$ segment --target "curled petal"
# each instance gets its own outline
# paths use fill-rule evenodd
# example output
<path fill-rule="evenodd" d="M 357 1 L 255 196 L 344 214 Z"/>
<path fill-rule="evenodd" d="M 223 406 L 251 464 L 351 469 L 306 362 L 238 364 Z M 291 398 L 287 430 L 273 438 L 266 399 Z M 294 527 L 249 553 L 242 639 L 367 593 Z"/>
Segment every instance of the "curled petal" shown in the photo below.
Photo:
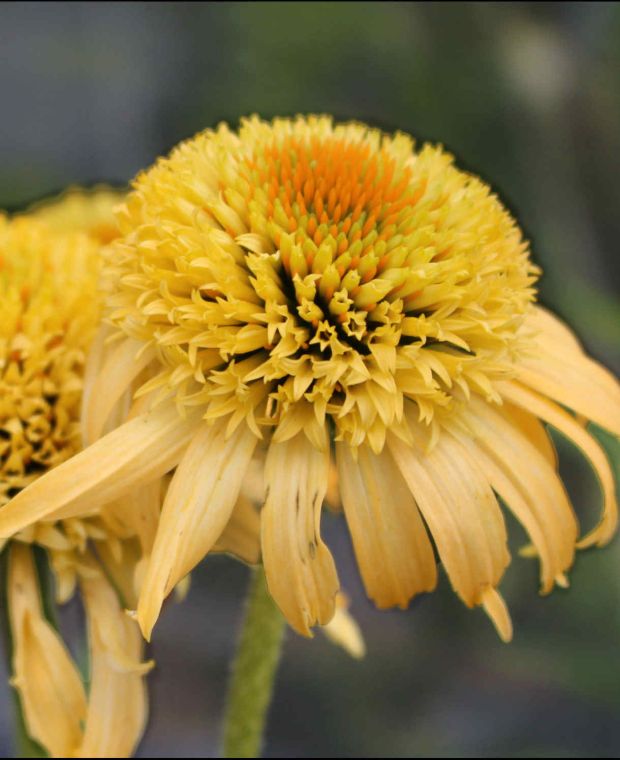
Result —
<path fill-rule="evenodd" d="M 176 584 L 211 550 L 225 528 L 238 497 L 244 475 L 258 440 L 246 424 L 240 426 L 227 438 L 224 422 L 213 425 L 203 422 L 196 432 L 171 481 L 163 506 L 157 534 L 142 586 L 138 608 L 138 618 L 145 637 L 149 638 L 165 598 Z"/>
<path fill-rule="evenodd" d="M 43 616 L 32 550 L 24 545 L 15 542 L 10 548 L 8 593 L 13 650 L 13 686 L 18 690 L 28 733 L 54 757 L 71 757 L 82 735 L 81 723 L 86 716 L 86 697 L 80 675 L 59 635 Z"/>
<path fill-rule="evenodd" d="M 537 392 L 553 399 L 620 436 L 620 385 L 614 376 L 601 365 L 588 357 L 583 351 L 566 326 L 550 313 L 539 308 L 534 310 L 527 323 L 533 330 L 536 352 L 522 358 L 516 366 L 516 380 Z"/>
<path fill-rule="evenodd" d="M 96 566 L 92 559 L 87 561 L 93 571 L 82 576 L 80 582 L 87 618 L 91 660 L 91 684 L 83 740 L 74 756 L 86 758 L 130 757 L 142 735 L 146 722 L 148 707 L 144 676 L 152 667 L 153 662 L 141 662 L 143 643 L 138 626 L 125 612 L 121 606 L 116 595 L 103 574 L 95 571 Z"/>
<path fill-rule="evenodd" d="M 578 543 L 582 549 L 595 544 L 603 545 L 613 538 L 618 522 L 618 511 L 613 474 L 605 454 L 600 446 L 575 418 L 556 404 L 531 390 L 515 382 L 503 382 L 497 386 L 503 397 L 553 426 L 575 444 L 583 453 L 590 462 L 599 480 L 603 496 L 603 511 L 601 519 L 597 526 Z"/>
<path fill-rule="evenodd" d="M 327 487 L 329 471 L 329 448 L 326 441 L 321 452 L 300 432 L 287 442 L 271 442 L 266 461 L 266 499 L 261 518 L 261 531 L 263 558 L 269 591 L 292 627 L 302 635 L 311 635 L 310 628 L 316 624 L 325 625 L 332 619 L 335 609 L 335 598 L 339 588 L 338 579 L 332 555 L 320 537 L 320 514 Z"/>

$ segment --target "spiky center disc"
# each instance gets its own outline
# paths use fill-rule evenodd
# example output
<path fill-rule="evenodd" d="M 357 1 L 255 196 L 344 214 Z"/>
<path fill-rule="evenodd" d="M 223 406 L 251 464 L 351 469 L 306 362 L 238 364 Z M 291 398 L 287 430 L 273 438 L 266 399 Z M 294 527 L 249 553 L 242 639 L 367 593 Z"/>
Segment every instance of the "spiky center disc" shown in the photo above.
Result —
<path fill-rule="evenodd" d="M 402 134 L 390 138 L 359 124 L 335 125 L 327 117 L 263 122 L 255 118 L 244 122 L 238 135 L 224 127 L 189 140 L 139 179 L 120 220 L 125 237 L 112 258 L 116 273 L 116 320 L 128 333 L 157 343 L 165 369 L 154 383 L 176 388 L 182 402 L 206 404 L 208 417 L 231 415 L 231 424 L 278 425 L 277 436 L 283 440 L 302 428 L 316 440 L 328 414 L 334 421 L 338 434 L 355 445 L 367 439 L 380 450 L 387 428 L 398 429 L 406 400 L 417 404 L 421 418 L 430 421 L 451 410 L 456 396 L 476 392 L 492 395 L 492 379 L 508 371 L 518 346 L 517 333 L 532 296 L 536 274 L 518 228 L 489 189 L 477 179 L 457 170 L 443 150 L 427 146 L 415 154 L 412 141 Z"/>

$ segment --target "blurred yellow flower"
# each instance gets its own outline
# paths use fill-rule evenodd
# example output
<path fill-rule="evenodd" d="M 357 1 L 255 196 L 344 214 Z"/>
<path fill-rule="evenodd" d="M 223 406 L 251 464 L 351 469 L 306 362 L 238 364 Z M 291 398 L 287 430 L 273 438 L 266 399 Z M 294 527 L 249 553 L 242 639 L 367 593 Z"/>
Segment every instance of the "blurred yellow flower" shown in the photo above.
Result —
<path fill-rule="evenodd" d="M 0 535 L 9 536 L 40 520 L 89 513 L 174 469 L 140 591 L 137 616 L 147 639 L 168 593 L 218 542 L 225 528 L 247 506 L 241 489 L 248 469 L 258 463 L 264 479 L 264 505 L 260 514 L 261 552 L 270 592 L 292 626 L 303 635 L 333 619 L 339 586 L 334 560 L 320 534 L 320 515 L 329 484 L 332 504 L 341 500 L 367 593 L 379 607 L 407 606 L 412 596 L 435 588 L 437 575 L 432 539 L 455 591 L 469 607 L 483 605 L 504 640 L 511 639 L 511 620 L 498 588 L 510 559 L 499 496 L 523 524 L 540 559 L 541 592 L 564 584 L 577 547 L 607 542 L 616 528 L 617 512 L 612 475 L 603 451 L 580 422 L 583 416 L 620 435 L 620 389 L 611 374 L 586 356 L 569 329 L 535 303 L 537 270 L 516 224 L 484 182 L 457 169 L 443 149 L 426 145 L 418 152 L 407 135 L 386 136 L 361 124 L 336 125 L 327 116 L 263 121 L 255 117 L 243 122 L 238 134 L 224 125 L 185 142 L 137 179 L 118 215 L 121 236 L 109 250 L 110 317 L 121 339 L 102 360 L 84 411 L 89 447 L 21 492 L 0 514 Z M 598 473 L 604 496 L 603 517 L 595 529 L 579 541 L 577 520 L 558 473 L 555 451 L 543 422 L 553 426 L 579 446 Z M 143 373 L 151 376 L 138 393 L 127 422 L 100 438 L 117 401 Z"/>
<path fill-rule="evenodd" d="M 15 535 L 8 551 L 8 609 L 11 629 L 13 684 L 18 691 L 28 733 L 52 756 L 117 757 L 130 755 L 143 730 L 147 706 L 142 676 L 151 666 L 141 662 L 142 642 L 138 627 L 126 615 L 123 608 L 134 600 L 133 581 L 136 559 L 130 531 L 116 520 L 111 506 L 94 516 L 80 519 L 69 513 L 54 519 L 32 523 Z M 85 357 L 101 317 L 101 299 L 98 287 L 101 243 L 96 237 L 76 230 L 59 232 L 40 221 L 26 216 L 12 220 L 0 215 L 0 512 L 28 485 L 81 449 L 80 413 Z M 45 616 L 33 547 L 43 547 L 54 572 L 57 602 L 68 601 L 78 583 L 87 617 L 91 662 L 90 687 L 87 695 L 81 677 L 56 629 Z M 107 577 L 118 579 L 126 596 L 122 604 Z"/>
<path fill-rule="evenodd" d="M 119 234 L 114 215 L 114 209 L 124 198 L 126 192 L 103 185 L 97 185 L 92 188 L 70 187 L 59 196 L 46 199 L 32 206 L 26 213 L 30 216 L 44 222 L 50 227 L 61 232 L 84 231 L 104 244 L 111 242 Z"/>

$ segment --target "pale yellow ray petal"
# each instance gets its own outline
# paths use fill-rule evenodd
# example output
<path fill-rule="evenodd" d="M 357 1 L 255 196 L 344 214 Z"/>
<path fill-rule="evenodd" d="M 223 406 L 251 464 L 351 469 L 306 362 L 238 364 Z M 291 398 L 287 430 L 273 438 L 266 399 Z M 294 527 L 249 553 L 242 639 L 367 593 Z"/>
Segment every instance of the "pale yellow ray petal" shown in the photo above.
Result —
<path fill-rule="evenodd" d="M 102 506 L 159 477 L 177 464 L 196 427 L 199 411 L 192 411 L 185 419 L 181 418 L 173 404 L 166 404 L 133 419 L 97 441 L 91 446 L 39 478 L 16 496 L 0 510 L 0 537 L 8 537 L 40 519 L 61 519 L 91 514 Z"/>
<path fill-rule="evenodd" d="M 260 441 L 244 477 L 239 498 L 227 525 L 214 547 L 214 551 L 229 553 L 249 564 L 259 563 L 261 555 L 260 534 L 260 512 L 263 506 L 265 496 L 264 471 L 266 448 Z"/>
<path fill-rule="evenodd" d="M 358 564 L 368 596 L 381 608 L 396 606 L 406 607 L 412 597 L 418 593 L 434 589 L 437 579 L 436 564 L 432 547 L 417 506 L 390 453 L 385 449 L 379 454 L 374 454 L 367 445 L 360 445 L 356 462 L 348 443 L 336 443 L 336 454 L 341 496 Z"/>
<path fill-rule="evenodd" d="M 525 355 L 516 365 L 516 379 L 528 387 L 557 401 L 614 433 L 620 436 L 620 384 L 609 371 L 583 353 L 576 341 L 571 341 L 566 335 L 568 329 L 548 313 L 539 311 L 533 321 L 536 352 Z"/>
<path fill-rule="evenodd" d="M 85 411 L 89 403 L 91 394 L 95 383 L 100 373 L 101 369 L 109 350 L 106 344 L 113 332 L 114 328 L 110 325 L 103 323 L 96 333 L 88 352 L 83 376 L 80 417 L 81 421 L 85 416 Z M 82 435 L 84 435 L 84 427 L 82 424 Z"/>
<path fill-rule="evenodd" d="M 552 467 L 557 470 L 559 460 L 555 446 L 545 426 L 534 416 L 517 406 L 504 402 L 502 409 L 504 416 L 508 417 L 515 426 L 519 428 L 522 432 L 547 460 Z"/>
<path fill-rule="evenodd" d="M 512 640 L 513 630 L 511 618 L 504 600 L 500 593 L 494 587 L 487 587 L 483 593 L 482 598 L 482 604 L 485 611 L 491 619 L 501 639 L 507 643 Z"/>
<path fill-rule="evenodd" d="M 331 621 L 326 625 L 321 627 L 321 630 L 330 641 L 336 645 L 341 647 L 352 657 L 356 659 L 360 659 L 364 657 L 366 652 L 366 647 L 361 630 L 355 619 L 348 610 L 348 601 L 344 593 L 338 593 L 336 601 L 336 611 Z"/>
<path fill-rule="evenodd" d="M 590 462 L 599 480 L 603 496 L 603 511 L 601 519 L 597 526 L 578 542 L 578 546 L 582 548 L 595 544 L 602 545 L 608 542 L 614 535 L 618 521 L 618 508 L 615 491 L 614 477 L 604 451 L 596 441 L 580 424 L 575 418 L 556 404 L 531 390 L 515 382 L 504 381 L 496 385 L 502 397 L 520 406 L 557 429 L 577 446 Z"/>
<path fill-rule="evenodd" d="M 522 331 L 540 335 L 539 340 L 547 344 L 552 343 L 560 346 L 561 351 L 584 353 L 581 344 L 573 331 L 553 313 L 540 305 L 536 305 L 529 310 L 523 323 Z"/>
<path fill-rule="evenodd" d="M 64 644 L 54 629 L 43 617 L 31 548 L 21 544 L 13 544 L 10 549 L 8 586 L 9 610 L 13 648 L 13 686 L 18 690 L 28 733 L 54 757 L 67 757 L 72 755 L 82 736 L 81 723 L 86 714 L 86 697 L 80 676 Z"/>
<path fill-rule="evenodd" d="M 133 753 L 145 727 L 148 708 L 144 677 L 153 664 L 141 662 L 143 645 L 138 625 L 128 617 L 102 573 L 93 572 L 81 577 L 80 582 L 87 618 L 91 660 L 91 685 L 83 741 L 74 756 L 87 758 L 130 757 Z"/>
<path fill-rule="evenodd" d="M 150 554 L 158 527 L 163 495 L 163 478 L 158 478 L 126 494 L 121 498 L 107 504 L 102 507 L 101 513 L 104 520 L 109 517 L 126 529 L 130 535 L 136 535 L 139 539 L 143 554 Z"/>
<path fill-rule="evenodd" d="M 97 541 L 95 545 L 98 557 L 110 580 L 126 608 L 135 609 L 138 598 L 135 579 L 136 567 L 140 562 L 143 556 L 139 542 L 136 538 L 120 541 L 121 555 L 117 556 L 110 541 Z"/>
<path fill-rule="evenodd" d="M 571 505 L 561 480 L 547 458 L 527 434 L 531 426 L 525 427 L 514 425 L 514 416 L 492 406 L 480 399 L 472 399 L 467 410 L 465 419 L 475 438 L 475 442 L 459 431 L 454 433 L 476 461 L 493 487 L 527 530 L 541 560 L 541 586 L 543 592 L 549 592 L 553 587 L 556 577 L 572 566 L 578 531 L 578 525 Z"/>
<path fill-rule="evenodd" d="M 145 344 L 134 339 L 126 339 L 113 348 L 93 382 L 90 390 L 88 402 L 83 408 L 82 421 L 83 437 L 85 445 L 93 443 L 101 436 L 106 422 L 113 408 L 133 381 L 152 360 L 155 354 L 155 349 L 151 347 L 141 351 Z"/>
<path fill-rule="evenodd" d="M 223 421 L 213 425 L 203 422 L 188 447 L 168 488 L 153 549 L 142 585 L 138 607 L 138 619 L 145 637 L 149 639 L 164 600 L 178 581 L 192 569 L 212 548 L 226 526 L 238 497 L 244 476 L 258 440 L 247 425 L 241 425 L 226 439 L 226 426 Z"/>
<path fill-rule="evenodd" d="M 329 471 L 329 448 L 326 444 L 321 452 L 311 444 L 303 433 L 299 433 L 290 440 L 281 443 L 271 442 L 266 461 L 266 500 L 261 517 L 261 537 L 263 558 L 269 591 L 292 627 L 302 635 L 311 635 L 310 628 L 316 624 L 325 625 L 332 619 L 335 609 L 335 598 L 339 588 L 337 574 L 332 555 L 320 537 L 320 514 L 327 487 Z"/>
<path fill-rule="evenodd" d="M 257 564 L 260 559 L 261 550 L 260 541 L 260 506 L 242 494 L 238 499 L 228 523 L 213 548 L 216 552 L 228 553 L 249 564 Z"/>
<path fill-rule="evenodd" d="M 388 438 L 388 445 L 428 525 L 453 587 L 468 606 L 481 604 L 484 589 L 497 586 L 510 559 L 504 520 L 492 490 L 476 462 L 462 445 L 448 431 L 443 431 L 431 451 L 424 453 L 421 448 L 425 440 L 420 436 L 415 421 L 409 418 L 417 446 L 408 446 L 391 434 Z"/>

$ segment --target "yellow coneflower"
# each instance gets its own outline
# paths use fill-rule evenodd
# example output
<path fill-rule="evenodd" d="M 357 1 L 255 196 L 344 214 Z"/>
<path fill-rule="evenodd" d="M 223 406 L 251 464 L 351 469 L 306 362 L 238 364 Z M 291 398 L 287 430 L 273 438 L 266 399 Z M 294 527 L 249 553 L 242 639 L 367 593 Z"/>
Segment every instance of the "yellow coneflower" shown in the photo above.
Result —
<path fill-rule="evenodd" d="M 123 607 L 132 603 L 135 538 L 114 516 L 113 504 L 93 517 L 35 521 L 17 534 L 8 549 L 8 606 L 12 646 L 12 683 L 18 692 L 28 734 L 53 757 L 128 757 L 142 733 L 147 709 L 142 675 L 151 667 L 141 661 L 142 644 L 139 629 L 126 615 Z M 12 220 L 0 215 L 0 513 L 12 497 L 81 449 L 80 412 L 85 357 L 101 316 L 101 299 L 98 287 L 101 242 L 86 232 L 59 232 L 27 216 Z M 87 695 L 80 674 L 55 627 L 46 617 L 32 548 L 38 546 L 46 551 L 56 582 L 57 602 L 67 601 L 78 584 L 87 616 L 90 657 L 90 688 Z M 107 576 L 125 580 L 122 603 Z"/>
<path fill-rule="evenodd" d="M 266 121 L 251 117 L 235 133 L 225 126 L 197 135 L 138 177 L 118 216 L 122 236 L 110 249 L 110 317 L 122 338 L 101 368 L 89 398 L 87 418 L 93 445 L 25 489 L 0 513 L 0 534 L 8 537 L 35 521 L 89 512 L 174 469 L 140 594 L 136 615 L 148 639 L 167 593 L 213 548 L 235 511 L 244 477 L 257 453 L 264 457 L 265 498 L 260 517 L 262 555 L 269 591 L 292 626 L 303 635 L 333 618 L 339 583 L 332 555 L 320 536 L 320 512 L 334 473 L 366 591 L 379 607 L 406 606 L 414 595 L 435 588 L 437 575 L 432 539 L 452 585 L 467 606 L 483 605 L 504 640 L 511 637 L 511 621 L 497 587 L 510 560 L 499 496 L 524 525 L 540 558 L 542 592 L 564 584 L 577 547 L 605 543 L 615 530 L 617 515 L 612 475 L 604 453 L 580 422 L 584 417 L 620 434 L 620 389 L 611 374 L 587 357 L 569 329 L 535 303 L 538 272 L 518 227 L 484 182 L 455 168 L 450 154 L 428 145 L 417 151 L 407 135 L 388 136 L 360 124 L 335 125 L 329 117 Z M 579 446 L 598 473 L 604 496 L 603 516 L 596 528 L 580 540 L 574 512 L 559 476 L 554 449 L 543 422 L 553 426 Z M 146 367 L 152 377 L 140 390 L 129 421 L 97 440 L 115 403 Z"/>
<path fill-rule="evenodd" d="M 119 235 L 114 215 L 114 210 L 124 197 L 125 192 L 105 185 L 98 185 L 91 188 L 71 187 L 58 196 L 42 200 L 31 207 L 27 212 L 28 216 L 36 218 L 44 222 L 50 227 L 61 232 L 83 231 L 105 244 L 110 242 Z"/>

